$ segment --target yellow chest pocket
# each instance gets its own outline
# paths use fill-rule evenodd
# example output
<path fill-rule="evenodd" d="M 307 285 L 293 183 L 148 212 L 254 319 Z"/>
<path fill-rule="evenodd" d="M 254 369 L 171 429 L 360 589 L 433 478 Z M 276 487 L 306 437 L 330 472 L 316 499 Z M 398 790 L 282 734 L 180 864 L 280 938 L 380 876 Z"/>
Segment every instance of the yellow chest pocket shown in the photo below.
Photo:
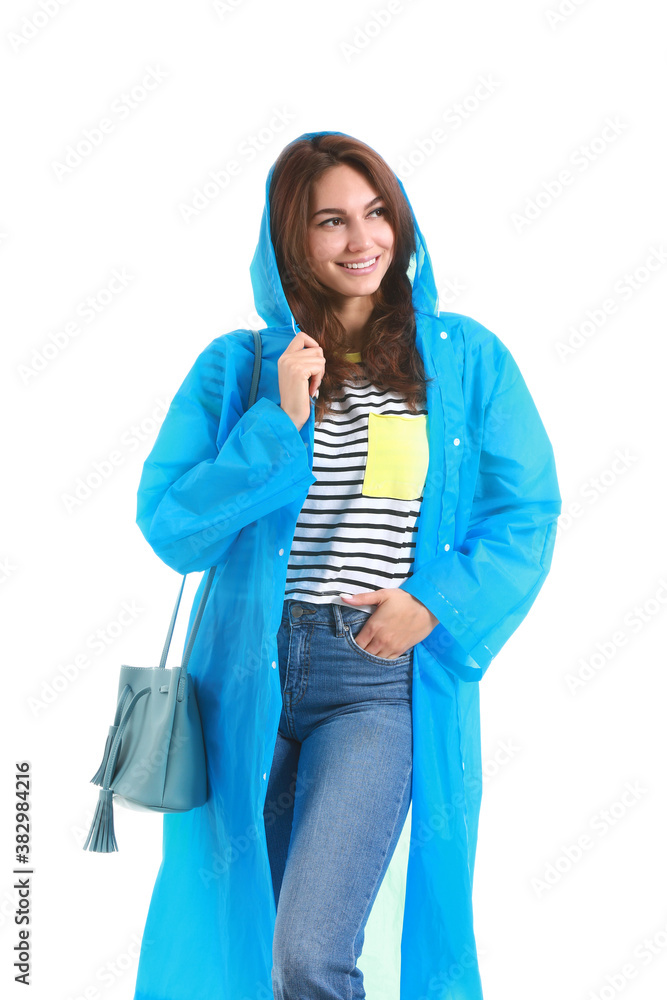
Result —
<path fill-rule="evenodd" d="M 370 412 L 368 416 L 368 451 L 364 478 L 361 493 L 365 496 L 412 500 L 422 496 L 429 460 L 427 414 L 408 416 Z"/>

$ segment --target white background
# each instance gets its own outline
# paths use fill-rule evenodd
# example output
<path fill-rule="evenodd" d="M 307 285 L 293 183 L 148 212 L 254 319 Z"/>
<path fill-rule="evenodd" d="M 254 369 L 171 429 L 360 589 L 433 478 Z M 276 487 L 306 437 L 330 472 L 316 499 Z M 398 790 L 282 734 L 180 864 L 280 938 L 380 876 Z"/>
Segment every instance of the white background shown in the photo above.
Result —
<path fill-rule="evenodd" d="M 667 577 L 664 519 L 665 452 L 664 377 L 667 255 L 664 38 L 655 3 L 592 0 L 537 2 L 291 2 L 177 3 L 170 0 L 46 3 L 6 1 L 2 4 L 0 273 L 2 280 L 3 531 L 0 544 L 5 686 L 1 796 L 4 803 L 0 876 L 2 980 L 13 979 L 13 762 L 27 758 L 32 766 L 34 998 L 132 998 L 138 947 L 161 852 L 161 817 L 115 809 L 119 853 L 103 856 L 81 850 L 98 796 L 90 783 L 113 712 L 120 664 L 155 665 L 181 578 L 157 559 L 134 522 L 137 484 L 165 408 L 200 351 L 219 334 L 262 323 L 255 313 L 248 269 L 259 233 L 266 175 L 284 145 L 304 131 L 331 129 L 350 133 L 378 149 L 403 180 L 431 254 L 443 308 L 470 315 L 494 331 L 513 352 L 555 447 L 563 507 L 551 573 L 526 620 L 491 665 L 481 684 L 485 784 L 475 876 L 475 922 L 485 1000 L 651 1000 L 666 993 L 667 961 L 664 629 Z M 182 209 L 231 158 L 243 168 L 187 222 Z M 58 173 L 67 153 L 106 117 L 114 127 L 77 165 Z M 122 460 L 87 496 L 68 506 L 67 499 L 116 450 Z M 87 644 L 98 628 L 117 633 L 99 653 Z M 169 663 L 178 663 L 187 616 L 183 610 Z M 127 286 L 106 300 L 113 270 L 127 274 Z M 125 603 L 138 609 L 131 625 L 113 627 Z M 99 308 L 91 323 L 77 309 L 90 295 Z M 121 116 L 117 105 L 136 88 L 136 107 Z M 250 160 L 240 152 L 255 135 L 262 146 Z M 183 598 L 188 610 L 200 575 L 192 575 Z M 557 175 L 567 168 L 573 181 L 558 192 Z M 582 325 L 577 348 L 558 352 Z M 539 194 L 532 221 L 516 224 Z M 83 653 L 89 658 L 82 669 L 63 670 Z M 577 840 L 588 836 L 588 848 L 572 861 Z M 438 127 L 447 139 L 428 145 Z M 152 90 L 139 89 L 150 70 Z M 61 337 L 72 321 L 79 333 Z"/>

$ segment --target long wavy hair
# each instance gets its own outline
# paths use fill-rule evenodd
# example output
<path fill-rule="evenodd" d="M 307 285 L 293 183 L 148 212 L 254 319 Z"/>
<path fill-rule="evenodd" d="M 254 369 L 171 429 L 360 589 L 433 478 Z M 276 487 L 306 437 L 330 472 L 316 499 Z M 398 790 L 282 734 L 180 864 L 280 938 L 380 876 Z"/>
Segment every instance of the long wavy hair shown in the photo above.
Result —
<path fill-rule="evenodd" d="M 406 272 L 416 247 L 411 211 L 391 169 L 378 153 L 359 140 L 344 136 L 327 134 L 293 142 L 284 149 L 276 161 L 269 191 L 270 209 L 270 227 L 279 272 L 286 298 L 299 327 L 315 339 L 324 351 L 326 366 L 315 407 L 315 419 L 318 423 L 330 409 L 330 402 L 343 396 L 342 381 L 365 377 L 382 390 L 391 389 L 403 394 L 408 408 L 414 412 L 425 404 L 427 383 L 422 358 L 415 344 L 416 324 L 412 299 L 412 286 Z M 345 360 L 343 355 L 347 348 L 345 329 L 335 314 L 329 291 L 315 276 L 310 265 L 308 247 L 308 210 L 311 187 L 325 170 L 339 164 L 347 164 L 361 173 L 386 203 L 386 216 L 394 235 L 393 256 L 386 274 L 374 295 L 369 331 L 362 351 L 363 367 Z"/>

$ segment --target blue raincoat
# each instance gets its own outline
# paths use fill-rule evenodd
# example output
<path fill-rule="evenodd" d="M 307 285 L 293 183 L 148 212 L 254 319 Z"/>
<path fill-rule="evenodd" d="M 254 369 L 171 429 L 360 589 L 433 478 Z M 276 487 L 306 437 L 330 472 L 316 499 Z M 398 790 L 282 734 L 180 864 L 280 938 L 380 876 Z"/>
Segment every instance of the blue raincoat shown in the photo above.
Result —
<path fill-rule="evenodd" d="M 210 797 L 202 807 L 163 816 L 163 854 L 145 923 L 134 1000 L 271 1000 L 272 937 L 276 912 L 264 830 L 263 809 L 282 703 L 277 648 L 289 555 L 298 515 L 313 482 L 314 407 L 300 431 L 280 406 L 277 361 L 298 329 L 282 288 L 269 229 L 269 188 L 273 167 L 267 176 L 265 205 L 251 275 L 257 312 L 265 322 L 261 376 L 256 404 L 246 411 L 253 363 L 252 333 L 242 328 L 215 338 L 201 351 L 175 395 L 140 475 L 136 522 L 156 554 L 179 574 L 217 569 L 190 663 L 204 729 Z M 413 650 L 413 799 L 403 832 L 368 921 L 360 967 L 369 1000 L 394 999 L 399 1000 L 483 1000 L 473 927 L 472 886 L 482 785 L 478 685 L 494 657 L 526 616 L 549 572 L 561 503 L 552 447 L 529 390 L 512 355 L 499 338 L 469 316 L 438 310 L 438 296 L 427 246 L 415 219 L 417 249 L 409 268 L 417 325 L 416 344 L 431 382 L 427 390 L 429 458 L 412 574 L 401 586 L 430 609 L 440 622 Z M 200 581 L 189 619 L 189 634 L 207 574 Z"/>

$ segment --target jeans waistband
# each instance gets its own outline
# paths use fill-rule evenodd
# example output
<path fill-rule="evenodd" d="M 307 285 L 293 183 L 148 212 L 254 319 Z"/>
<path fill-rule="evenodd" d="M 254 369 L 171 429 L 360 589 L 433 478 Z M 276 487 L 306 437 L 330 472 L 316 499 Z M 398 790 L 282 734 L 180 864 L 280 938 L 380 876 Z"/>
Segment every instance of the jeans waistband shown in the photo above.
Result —
<path fill-rule="evenodd" d="M 298 599 L 285 599 L 283 604 L 282 621 L 297 625 L 303 623 L 312 623 L 333 625 L 336 630 L 336 635 L 342 635 L 344 631 L 344 624 L 353 624 L 366 621 L 369 617 L 369 613 L 350 606 L 339 604 L 334 602 L 320 603 L 309 602 Z"/>

